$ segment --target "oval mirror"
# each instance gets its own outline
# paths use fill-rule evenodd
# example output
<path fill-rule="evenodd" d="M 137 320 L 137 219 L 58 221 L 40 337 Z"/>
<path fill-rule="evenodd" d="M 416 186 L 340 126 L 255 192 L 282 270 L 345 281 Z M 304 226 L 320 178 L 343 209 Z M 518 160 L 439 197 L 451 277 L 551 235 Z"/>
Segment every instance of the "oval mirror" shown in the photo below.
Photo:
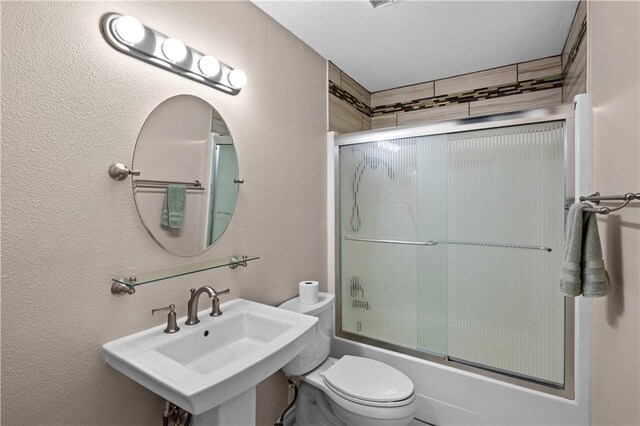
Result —
<path fill-rule="evenodd" d="M 216 109 L 200 98 L 189 95 L 179 95 L 166 100 L 153 110 L 145 122 L 138 137 L 134 153 L 132 168 L 140 171 L 140 176 L 131 176 L 135 202 L 141 219 L 147 231 L 158 244 L 170 253 L 181 256 L 193 256 L 201 253 L 210 247 L 222 234 L 229 224 L 236 204 L 238 189 L 238 161 L 231 134 L 224 120 Z"/>

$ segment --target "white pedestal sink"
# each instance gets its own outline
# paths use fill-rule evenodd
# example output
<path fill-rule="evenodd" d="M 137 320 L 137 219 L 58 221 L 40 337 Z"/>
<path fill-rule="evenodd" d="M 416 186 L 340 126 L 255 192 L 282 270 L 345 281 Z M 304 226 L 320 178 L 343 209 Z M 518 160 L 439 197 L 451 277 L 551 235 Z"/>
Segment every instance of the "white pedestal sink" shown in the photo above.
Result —
<path fill-rule="evenodd" d="M 282 367 L 297 355 L 308 345 L 316 331 L 317 318 L 242 299 L 236 299 L 222 304 L 223 316 L 209 317 L 209 309 L 199 312 L 200 323 L 190 326 L 184 325 L 184 317 L 177 322 L 182 330 L 173 334 L 164 334 L 164 324 L 108 343 L 103 346 L 105 359 L 112 367 L 150 390 L 193 414 L 192 426 L 226 425 L 255 425 L 255 386 Z"/>

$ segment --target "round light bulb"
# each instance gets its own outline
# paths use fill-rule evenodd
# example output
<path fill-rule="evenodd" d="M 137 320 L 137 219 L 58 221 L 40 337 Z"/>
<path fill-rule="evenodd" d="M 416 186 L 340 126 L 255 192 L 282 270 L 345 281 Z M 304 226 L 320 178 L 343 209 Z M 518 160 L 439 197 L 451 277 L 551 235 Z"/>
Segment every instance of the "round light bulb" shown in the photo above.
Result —
<path fill-rule="evenodd" d="M 219 61 L 215 58 L 211 56 L 204 56 L 199 60 L 198 65 L 200 70 L 205 76 L 210 77 L 215 77 L 220 71 L 220 65 Z"/>
<path fill-rule="evenodd" d="M 243 71 L 235 69 L 230 72 L 227 79 L 232 88 L 240 89 L 246 85 L 247 81 L 247 76 Z"/>
<path fill-rule="evenodd" d="M 136 18 L 129 16 L 120 16 L 115 20 L 114 25 L 115 31 L 122 40 L 129 44 L 135 44 L 143 40 L 145 36 L 145 29 L 141 23 Z"/>
<path fill-rule="evenodd" d="M 179 39 L 175 38 L 167 38 L 162 45 L 162 51 L 165 57 L 171 61 L 175 63 L 179 62 L 185 59 L 187 55 L 187 49 L 185 45 Z"/>

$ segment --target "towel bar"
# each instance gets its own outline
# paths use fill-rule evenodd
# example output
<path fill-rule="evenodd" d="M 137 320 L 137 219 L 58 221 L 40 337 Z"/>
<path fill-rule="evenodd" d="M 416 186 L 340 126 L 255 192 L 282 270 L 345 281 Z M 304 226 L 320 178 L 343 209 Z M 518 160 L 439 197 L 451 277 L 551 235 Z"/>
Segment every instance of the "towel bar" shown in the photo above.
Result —
<path fill-rule="evenodd" d="M 619 210 L 627 206 L 632 200 L 640 200 L 640 193 L 631 193 L 631 192 L 620 195 L 607 195 L 603 196 L 598 192 L 588 196 L 582 196 L 578 199 L 581 201 L 591 201 L 598 205 L 600 204 L 600 201 L 611 201 L 616 200 L 625 201 L 619 207 L 596 207 L 583 209 L 583 211 L 596 213 L 605 215 Z"/>

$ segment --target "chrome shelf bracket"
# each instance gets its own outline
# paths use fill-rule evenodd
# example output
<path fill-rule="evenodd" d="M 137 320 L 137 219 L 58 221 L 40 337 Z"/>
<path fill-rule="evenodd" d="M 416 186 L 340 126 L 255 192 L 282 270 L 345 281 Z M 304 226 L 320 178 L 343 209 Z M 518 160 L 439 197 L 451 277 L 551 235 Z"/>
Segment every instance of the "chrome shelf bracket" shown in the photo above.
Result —
<path fill-rule="evenodd" d="M 138 176 L 140 175 L 140 170 L 132 170 L 122 163 L 114 163 L 109 166 L 108 173 L 112 179 L 120 181 L 126 179 L 129 175 Z"/>

